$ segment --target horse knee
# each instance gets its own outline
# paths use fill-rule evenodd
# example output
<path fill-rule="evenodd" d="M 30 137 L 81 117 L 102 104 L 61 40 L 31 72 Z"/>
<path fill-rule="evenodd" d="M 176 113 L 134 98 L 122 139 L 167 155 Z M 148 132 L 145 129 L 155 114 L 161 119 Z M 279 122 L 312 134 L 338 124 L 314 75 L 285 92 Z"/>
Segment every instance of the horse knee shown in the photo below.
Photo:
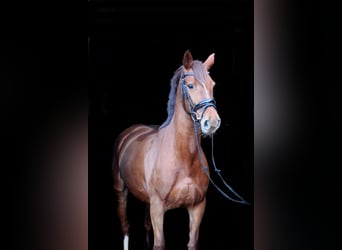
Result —
<path fill-rule="evenodd" d="M 198 248 L 197 244 L 195 245 L 188 245 L 188 250 L 198 250 Z"/>
<path fill-rule="evenodd" d="M 198 250 L 198 248 L 196 247 L 192 247 L 188 248 L 188 250 Z"/>
<path fill-rule="evenodd" d="M 155 246 L 154 245 L 153 250 L 164 250 L 165 249 L 164 246 Z"/>

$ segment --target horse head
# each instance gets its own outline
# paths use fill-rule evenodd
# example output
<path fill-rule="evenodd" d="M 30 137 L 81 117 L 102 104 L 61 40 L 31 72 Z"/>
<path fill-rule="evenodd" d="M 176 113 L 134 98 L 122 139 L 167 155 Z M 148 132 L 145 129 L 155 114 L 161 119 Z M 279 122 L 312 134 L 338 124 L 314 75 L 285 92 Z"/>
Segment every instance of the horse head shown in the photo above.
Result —
<path fill-rule="evenodd" d="M 209 74 L 209 70 L 214 63 L 215 57 L 214 53 L 209 56 L 204 63 L 193 59 L 189 50 L 187 50 L 183 57 L 183 73 L 181 77 L 181 82 L 182 92 L 186 103 L 185 108 L 186 112 L 190 114 L 194 122 L 199 122 L 202 134 L 207 135 L 212 135 L 219 128 L 221 121 L 216 108 L 216 104 L 213 95 L 213 91 L 215 83 Z"/>

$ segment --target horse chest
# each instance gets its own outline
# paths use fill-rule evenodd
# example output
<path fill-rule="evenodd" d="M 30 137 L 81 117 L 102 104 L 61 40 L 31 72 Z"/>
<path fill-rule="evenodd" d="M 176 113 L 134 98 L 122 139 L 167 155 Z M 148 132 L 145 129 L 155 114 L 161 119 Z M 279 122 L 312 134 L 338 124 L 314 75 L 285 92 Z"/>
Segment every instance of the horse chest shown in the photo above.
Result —
<path fill-rule="evenodd" d="M 200 202 L 204 199 L 207 187 L 205 185 L 201 185 L 192 179 L 188 177 L 186 177 L 173 186 L 167 196 L 165 197 L 164 202 L 166 208 L 174 208 L 184 206 L 191 206 L 196 204 Z"/>

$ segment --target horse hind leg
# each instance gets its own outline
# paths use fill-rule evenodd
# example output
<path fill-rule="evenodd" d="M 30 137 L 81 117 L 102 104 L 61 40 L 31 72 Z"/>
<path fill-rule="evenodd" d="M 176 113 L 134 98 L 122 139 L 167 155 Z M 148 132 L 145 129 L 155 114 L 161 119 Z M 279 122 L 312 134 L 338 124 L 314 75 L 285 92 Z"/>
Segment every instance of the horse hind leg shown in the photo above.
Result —
<path fill-rule="evenodd" d="M 127 205 L 127 201 L 128 191 L 124 184 L 124 183 L 120 175 L 119 170 L 117 166 L 114 166 L 113 172 L 114 182 L 114 189 L 116 193 L 117 197 L 117 211 L 118 215 L 121 225 L 121 229 L 123 233 L 124 237 L 123 243 L 124 247 L 124 250 L 128 250 L 129 234 L 129 224 L 127 218 L 127 210 L 126 212 Z"/>
<path fill-rule="evenodd" d="M 148 204 L 146 204 L 145 218 L 144 222 L 145 230 L 145 248 L 146 250 L 150 250 L 151 249 L 150 236 L 150 231 L 152 226 L 151 222 L 150 211 L 150 205 Z"/>
<path fill-rule="evenodd" d="M 124 244 L 124 250 L 128 250 L 129 232 L 129 224 L 127 218 L 127 213 L 126 209 L 127 205 L 127 196 L 128 192 L 127 188 L 122 191 L 118 192 L 117 191 L 118 199 L 118 216 L 121 224 L 121 228 L 124 236 L 123 246 Z"/>

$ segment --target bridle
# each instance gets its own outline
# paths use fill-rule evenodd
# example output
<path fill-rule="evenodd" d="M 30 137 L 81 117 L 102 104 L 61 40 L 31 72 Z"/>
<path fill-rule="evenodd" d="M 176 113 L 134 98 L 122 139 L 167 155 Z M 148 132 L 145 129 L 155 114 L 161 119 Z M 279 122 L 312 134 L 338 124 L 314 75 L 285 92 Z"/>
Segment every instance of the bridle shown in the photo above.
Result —
<path fill-rule="evenodd" d="M 194 74 L 190 72 L 183 72 L 180 79 L 181 83 L 182 93 L 183 93 L 182 100 L 183 108 L 191 117 L 193 121 L 197 149 L 203 172 L 206 174 L 209 180 L 218 191 L 226 198 L 234 202 L 249 205 L 251 204 L 243 198 L 229 185 L 227 183 L 224 179 L 221 174 L 221 170 L 217 168 L 215 163 L 214 156 L 214 135 L 211 136 L 212 142 L 212 149 L 211 154 L 213 166 L 215 171 L 218 175 L 224 184 L 238 199 L 233 198 L 231 197 L 221 189 L 217 185 L 212 179 L 209 174 L 208 167 L 204 163 L 201 152 L 200 147 L 198 136 L 198 129 L 199 123 L 203 117 L 203 115 L 208 107 L 212 107 L 216 109 L 216 101 L 212 98 L 207 98 L 203 100 L 196 104 L 192 100 L 185 83 L 185 76 L 194 76 Z M 185 109 L 184 98 L 188 105 L 189 112 Z M 200 115 L 197 114 L 197 110 L 203 109 Z"/>
<path fill-rule="evenodd" d="M 190 112 L 187 111 L 185 107 L 184 100 L 184 98 L 182 101 L 183 107 L 186 112 L 190 115 L 194 122 L 198 122 L 203 118 L 203 114 L 204 114 L 207 108 L 212 107 L 216 109 L 216 104 L 215 100 L 211 98 L 207 98 L 203 100 L 196 104 L 193 101 L 188 91 L 187 87 L 185 83 L 185 77 L 190 76 L 194 76 L 194 74 L 190 72 L 183 72 L 181 76 L 181 86 L 183 95 L 188 104 L 189 110 Z M 200 115 L 198 115 L 197 111 L 202 109 L 202 111 Z"/>

